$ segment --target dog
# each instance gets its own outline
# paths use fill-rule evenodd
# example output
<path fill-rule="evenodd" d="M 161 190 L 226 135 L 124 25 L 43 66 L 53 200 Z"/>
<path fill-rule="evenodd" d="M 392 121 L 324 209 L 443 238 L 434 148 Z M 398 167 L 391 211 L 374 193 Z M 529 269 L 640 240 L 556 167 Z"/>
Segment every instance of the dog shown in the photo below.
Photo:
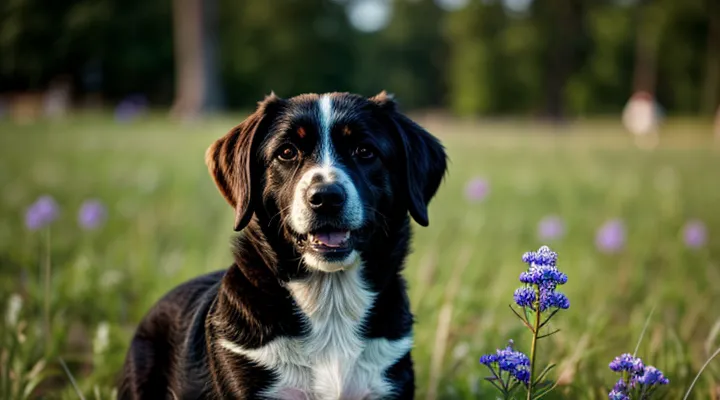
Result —
<path fill-rule="evenodd" d="M 235 211 L 234 231 L 242 231 L 233 241 L 234 262 L 228 269 L 196 278 L 170 291 L 147 314 L 137 328 L 128 351 L 119 387 L 120 399 L 370 399 L 410 399 L 414 397 L 415 381 L 411 351 L 413 344 L 413 322 L 405 282 L 401 274 L 411 239 L 410 216 L 421 226 L 428 226 L 428 204 L 438 189 L 447 169 L 447 156 L 441 142 L 399 111 L 393 98 L 384 91 L 370 98 L 348 93 L 306 94 L 284 99 L 270 93 L 258 106 L 254 113 L 207 149 L 205 162 L 220 192 Z"/>

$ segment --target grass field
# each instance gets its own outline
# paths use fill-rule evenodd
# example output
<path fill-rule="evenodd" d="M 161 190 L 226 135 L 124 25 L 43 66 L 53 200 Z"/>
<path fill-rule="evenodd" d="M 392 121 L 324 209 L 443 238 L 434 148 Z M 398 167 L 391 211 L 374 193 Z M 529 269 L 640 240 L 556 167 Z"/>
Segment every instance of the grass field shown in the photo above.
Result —
<path fill-rule="evenodd" d="M 638 355 L 664 371 L 671 381 L 665 399 L 681 399 L 688 385 L 711 352 L 720 346 L 720 152 L 711 139 L 709 124 L 670 120 L 664 127 L 659 148 L 653 151 L 638 150 L 614 121 L 583 122 L 556 128 L 525 122 L 474 122 L 431 120 L 421 122 L 444 141 L 451 159 L 450 173 L 431 206 L 429 228 L 415 227 L 414 249 L 406 271 L 414 313 L 417 317 L 415 357 L 419 399 L 437 388 L 437 398 L 495 398 L 477 358 L 514 339 L 520 349 L 528 351 L 530 336 L 507 308 L 524 266 L 519 256 L 543 244 L 536 235 L 538 220 L 553 213 L 565 220 L 567 235 L 549 244 L 560 254 L 559 266 L 570 278 L 564 289 L 572 306 L 553 320 L 560 332 L 541 342 L 540 361 L 559 364 L 551 376 L 560 380 L 559 388 L 545 399 L 603 399 L 616 378 L 606 365 L 619 353 L 632 352 L 653 309 Z M 101 116 L 86 116 L 59 123 L 18 126 L 0 121 L 0 306 L 5 310 L 12 293 L 23 296 L 19 327 L 1 319 L 0 398 L 21 398 L 23 387 L 42 381 L 28 398 L 78 398 L 57 358 L 65 360 L 86 398 L 109 398 L 135 324 L 162 294 L 185 279 L 229 265 L 232 212 L 215 188 L 202 161 L 206 147 L 243 117 L 223 118 L 179 126 L 156 116 L 123 125 Z M 42 194 L 53 195 L 62 211 L 48 230 L 30 231 L 23 225 L 25 209 Z M 606 220 L 620 218 L 627 224 L 627 246 L 617 254 L 604 254 L 595 249 L 595 232 Z M 77 210 L 86 198 L 99 198 L 108 208 L 108 221 L 97 231 L 84 231 L 77 225 Z M 691 399 L 711 399 L 720 397 L 720 359 L 716 359 L 702 375 Z M 708 244 L 696 250 L 686 248 L 680 230 L 689 219 L 699 219 L 708 226 Z M 465 199 L 465 183 L 475 176 L 489 181 L 489 193 L 482 202 Z M 43 333 L 45 300 L 49 298 L 51 335 L 47 343 Z M 49 290 L 44 287 L 43 272 L 48 260 L 52 275 Z"/>

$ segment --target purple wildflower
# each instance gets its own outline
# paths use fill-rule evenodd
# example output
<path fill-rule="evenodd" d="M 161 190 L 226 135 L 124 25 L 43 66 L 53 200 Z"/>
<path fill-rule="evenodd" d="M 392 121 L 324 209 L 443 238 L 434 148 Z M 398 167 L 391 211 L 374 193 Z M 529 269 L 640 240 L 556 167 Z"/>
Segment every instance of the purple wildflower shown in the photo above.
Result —
<path fill-rule="evenodd" d="M 626 393 L 621 391 L 617 391 L 613 389 L 609 394 L 608 396 L 609 400 L 630 400 L 630 398 Z"/>
<path fill-rule="evenodd" d="M 31 230 L 37 230 L 53 222 L 57 217 L 59 213 L 59 208 L 54 199 L 50 196 L 45 195 L 37 199 L 27 210 L 25 216 L 25 223 L 27 228 Z"/>
<path fill-rule="evenodd" d="M 480 363 L 484 365 L 489 366 L 494 363 L 498 362 L 498 356 L 494 354 L 490 354 L 486 355 L 482 355 L 480 359 Z"/>
<path fill-rule="evenodd" d="M 539 305 L 540 311 L 556 308 L 559 309 L 565 309 L 569 308 L 569 301 L 565 295 L 555 290 L 558 285 L 562 285 L 566 283 L 568 279 L 567 275 L 558 270 L 557 266 L 557 253 L 551 251 L 549 247 L 543 246 L 536 252 L 528 252 L 523 255 L 522 260 L 530 265 L 528 270 L 521 273 L 519 277 L 519 281 L 527 285 L 520 288 L 515 291 L 514 296 L 516 304 L 522 307 L 529 307 L 535 310 L 536 292 L 539 292 Z"/>
<path fill-rule="evenodd" d="M 537 266 L 533 264 L 528 271 L 522 272 L 520 275 L 519 280 L 523 283 L 535 285 L 541 285 L 550 286 L 559 284 L 563 284 L 567 282 L 567 275 L 561 272 L 554 266 Z"/>
<path fill-rule="evenodd" d="M 529 384 L 530 377 L 530 373 L 529 366 L 526 367 L 518 368 L 514 371 L 513 376 L 519 381 L 527 385 Z"/>
<path fill-rule="evenodd" d="M 527 385 L 530 378 L 529 370 L 530 362 L 528 357 L 523 353 L 513 349 L 514 342 L 510 340 L 507 347 L 503 349 L 498 349 L 495 354 L 491 354 L 485 355 L 480 358 L 480 363 L 486 366 L 499 375 L 498 371 L 505 371 L 509 373 L 510 377 Z"/>
<path fill-rule="evenodd" d="M 514 294 L 514 298 L 517 305 L 521 307 L 532 307 L 536 299 L 535 290 L 530 287 L 522 287 L 515 290 Z"/>
<path fill-rule="evenodd" d="M 539 222 L 537 231 L 538 237 L 542 240 L 552 240 L 560 238 L 565 235 L 565 227 L 563 222 L 561 218 L 555 215 L 551 215 L 544 218 Z"/>
<path fill-rule="evenodd" d="M 625 400 L 630 399 L 630 391 L 638 391 L 649 396 L 659 385 L 668 385 L 669 381 L 660 370 L 652 366 L 645 366 L 642 360 L 627 353 L 625 353 L 615 358 L 609 365 L 610 369 L 616 372 L 623 374 L 623 377 L 617 382 L 608 396 L 610 400 L 618 399 Z M 641 398 L 644 399 L 650 398 L 643 395 Z"/>
<path fill-rule="evenodd" d="M 147 107 L 147 100 L 142 94 L 129 95 L 118 104 L 115 110 L 115 117 L 117 122 L 128 122 L 134 119 L 144 113 Z"/>
<path fill-rule="evenodd" d="M 534 264 L 540 266 L 555 266 L 557 261 L 557 253 L 551 251 L 548 246 L 543 246 L 536 252 L 527 252 L 523 254 L 522 258 L 523 262 L 530 264 Z"/>
<path fill-rule="evenodd" d="M 595 241 L 598 249 L 605 253 L 617 253 L 623 249 L 626 239 L 626 233 L 624 223 L 618 219 L 612 219 L 601 226 L 597 232 Z"/>
<path fill-rule="evenodd" d="M 78 224 L 85 229 L 90 230 L 98 228 L 105 220 L 107 216 L 107 212 L 105 207 L 100 201 L 93 199 L 85 201 L 81 206 L 78 215 Z"/>
<path fill-rule="evenodd" d="M 608 397 L 609 400 L 630 400 L 630 396 L 628 394 L 628 388 L 625 380 L 621 377 L 616 383 L 611 391 L 609 392 Z"/>
<path fill-rule="evenodd" d="M 621 392 L 626 392 L 628 388 L 627 387 L 627 383 L 626 385 L 624 378 L 623 380 L 622 378 L 618 380 L 613 388 L 614 391 Z"/>
<path fill-rule="evenodd" d="M 683 235 L 684 241 L 687 247 L 692 248 L 699 248 L 706 244 L 707 236 L 707 231 L 706 227 L 704 223 L 698 220 L 689 220 L 685 225 L 683 229 Z"/>
<path fill-rule="evenodd" d="M 489 191 L 489 182 L 483 178 L 479 177 L 472 179 L 467 183 L 465 191 L 466 197 L 471 201 L 478 202 L 483 200 L 487 195 Z"/>
<path fill-rule="evenodd" d="M 522 283 L 534 285 L 550 286 L 554 287 L 559 284 L 563 284 L 567 282 L 567 275 L 559 271 L 556 266 L 557 262 L 557 253 L 553 252 L 547 246 L 543 246 L 536 252 L 527 252 L 522 256 L 523 261 L 531 265 L 528 270 L 521 273 L 519 278 Z"/>
<path fill-rule="evenodd" d="M 653 366 L 647 366 L 641 376 L 637 376 L 636 381 L 639 384 L 644 385 L 651 386 L 656 384 L 665 385 L 669 384 L 669 379 L 665 377 L 663 373 L 659 370 Z"/>
<path fill-rule="evenodd" d="M 609 365 L 610 369 L 616 372 L 622 372 L 641 373 L 644 369 L 644 365 L 641 359 L 637 357 L 633 357 L 630 353 L 624 353 L 613 360 Z"/>
<path fill-rule="evenodd" d="M 568 298 L 563 294 L 559 292 L 549 291 L 541 291 L 540 302 L 540 310 L 544 311 L 547 309 L 555 308 L 560 309 L 568 309 L 570 305 Z"/>

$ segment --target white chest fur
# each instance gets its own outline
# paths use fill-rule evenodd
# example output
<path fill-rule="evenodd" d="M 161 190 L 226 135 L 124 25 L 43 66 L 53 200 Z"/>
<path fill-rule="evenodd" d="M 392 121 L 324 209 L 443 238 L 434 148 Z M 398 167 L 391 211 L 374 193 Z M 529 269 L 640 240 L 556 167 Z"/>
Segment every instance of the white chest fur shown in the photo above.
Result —
<path fill-rule="evenodd" d="M 331 273 L 316 273 L 306 280 L 289 283 L 289 289 L 311 326 L 308 335 L 300 339 L 288 338 L 278 338 L 258 349 L 245 349 L 221 338 L 220 345 L 232 352 L 243 355 L 263 366 L 276 372 L 279 380 L 265 392 L 266 398 L 302 400 L 371 399 L 381 398 L 391 393 L 392 387 L 384 378 L 384 372 L 412 348 L 412 336 L 396 340 L 379 339 L 363 340 L 360 330 L 362 323 L 374 301 L 375 295 L 367 289 L 360 275 L 360 267 L 351 270 Z"/>

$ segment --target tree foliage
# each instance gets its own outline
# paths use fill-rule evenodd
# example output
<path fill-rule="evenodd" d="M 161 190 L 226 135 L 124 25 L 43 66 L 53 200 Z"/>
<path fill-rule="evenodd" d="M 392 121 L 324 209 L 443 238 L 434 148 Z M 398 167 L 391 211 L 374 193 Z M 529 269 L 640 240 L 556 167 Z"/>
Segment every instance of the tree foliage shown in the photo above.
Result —
<path fill-rule="evenodd" d="M 367 0 L 218 0 L 218 43 L 220 80 L 227 106 L 247 107 L 272 90 L 284 97 L 307 91 L 354 91 L 370 95 L 384 88 L 396 94 L 406 107 L 448 107 L 460 114 L 526 114 L 558 117 L 619 111 L 635 88 L 648 85 L 669 112 L 692 113 L 715 111 L 720 95 L 720 10 L 716 0 L 468 0 L 464 7 L 462 1 L 414 0 L 375 0 L 391 2 L 393 14 L 388 25 L 376 33 L 357 31 L 347 19 L 348 4 Z M 171 0 L 5 0 L 0 5 L 0 91 L 42 90 L 57 75 L 71 76 L 78 94 L 97 89 L 112 100 L 130 93 L 143 93 L 157 104 L 170 105 L 174 81 Z M 448 2 L 462 5 L 453 9 L 440 7 Z"/>

